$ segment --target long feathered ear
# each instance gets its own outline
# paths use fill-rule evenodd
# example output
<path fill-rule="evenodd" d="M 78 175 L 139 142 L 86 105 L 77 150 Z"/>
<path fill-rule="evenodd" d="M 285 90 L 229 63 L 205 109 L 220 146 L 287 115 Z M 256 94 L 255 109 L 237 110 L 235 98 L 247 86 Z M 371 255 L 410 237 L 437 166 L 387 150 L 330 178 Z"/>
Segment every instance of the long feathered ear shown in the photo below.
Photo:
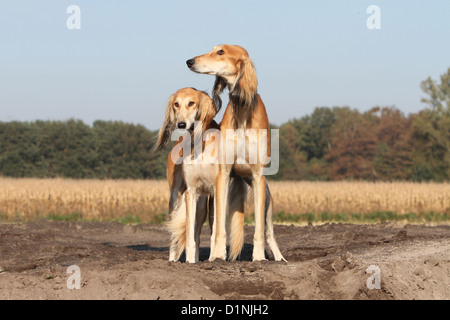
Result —
<path fill-rule="evenodd" d="M 175 96 L 176 95 L 172 95 L 170 98 L 168 103 L 166 109 L 165 117 L 163 125 L 159 131 L 157 141 L 153 149 L 154 150 L 158 151 L 164 148 L 167 144 L 172 133 L 175 129 L 175 116 L 173 108 L 173 104 Z"/>
<path fill-rule="evenodd" d="M 199 115 L 197 120 L 203 122 L 203 126 L 205 127 L 211 122 L 218 112 L 218 111 L 214 102 L 209 96 L 206 92 L 201 92 L 201 98 L 200 102 L 198 115 Z"/>
<path fill-rule="evenodd" d="M 222 101 L 220 97 L 220 95 L 224 90 L 226 88 L 227 84 L 226 80 L 218 76 L 217 76 L 214 84 L 213 91 L 213 99 L 217 109 L 217 112 L 219 112 L 222 106 Z"/>
<path fill-rule="evenodd" d="M 199 146 L 203 146 L 203 133 L 205 132 L 208 125 L 213 119 L 217 113 L 217 110 L 213 100 L 209 96 L 206 92 L 199 91 L 201 95 L 196 119 L 197 123 L 194 129 L 193 133 L 191 133 L 191 140 L 193 143 L 192 147 Z"/>
<path fill-rule="evenodd" d="M 252 107 L 256 101 L 257 89 L 258 82 L 257 79 L 255 69 L 252 62 L 249 57 L 245 57 L 238 62 L 239 75 L 236 82 L 230 93 L 230 99 L 234 106 L 239 107 Z"/>

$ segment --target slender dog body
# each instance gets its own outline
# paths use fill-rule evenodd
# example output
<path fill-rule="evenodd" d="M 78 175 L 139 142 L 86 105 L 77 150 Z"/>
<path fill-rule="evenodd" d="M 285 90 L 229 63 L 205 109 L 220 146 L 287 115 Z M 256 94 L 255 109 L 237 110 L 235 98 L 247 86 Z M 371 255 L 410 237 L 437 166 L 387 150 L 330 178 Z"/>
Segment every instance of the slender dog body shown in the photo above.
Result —
<path fill-rule="evenodd" d="M 229 130 L 241 129 L 241 134 L 245 136 L 246 149 L 250 145 L 256 146 L 256 150 L 265 150 L 268 157 L 270 157 L 270 139 L 269 122 L 264 104 L 257 92 L 257 80 L 255 70 L 246 50 L 240 46 L 224 45 L 218 45 L 210 52 L 186 61 L 188 67 L 194 72 L 216 76 L 213 92 L 213 97 L 217 106 L 221 107 L 220 95 L 227 86 L 230 100 L 220 126 L 222 140 L 218 175 L 216 181 L 216 189 L 214 225 L 211 241 L 211 249 L 210 260 L 221 259 L 226 259 L 226 213 L 230 195 L 227 191 L 230 184 L 230 177 L 233 172 L 251 183 L 253 189 L 255 212 L 255 232 L 254 237 L 253 260 L 258 261 L 265 260 L 264 247 L 264 233 L 276 260 L 279 261 L 284 259 L 280 252 L 273 233 L 272 214 L 267 214 L 267 208 L 273 206 L 263 172 L 265 164 L 258 158 L 256 162 L 251 160 L 252 154 L 246 151 L 244 159 L 239 159 L 233 150 L 237 148 L 237 139 L 235 134 L 230 138 Z M 263 135 L 251 135 L 250 132 L 261 131 Z M 234 141 L 231 145 L 227 143 L 227 139 Z M 227 157 L 231 151 L 232 157 L 231 161 Z"/>
<path fill-rule="evenodd" d="M 173 147 L 167 162 L 167 175 L 171 193 L 169 203 L 169 220 L 168 227 L 171 232 L 170 261 L 177 261 L 185 248 L 187 262 L 194 263 L 199 260 L 199 244 L 201 228 L 209 211 L 210 226 L 213 225 L 214 198 L 216 179 L 219 171 L 218 158 L 218 149 L 215 145 L 219 142 L 220 127 L 213 119 L 217 112 L 214 102 L 206 93 L 190 88 L 184 88 L 172 95 L 168 102 L 164 124 L 160 130 L 155 149 L 160 150 L 166 145 L 172 133 L 176 128 L 188 130 Z M 241 178 L 237 177 L 230 186 L 229 191 L 233 199 L 230 204 L 229 209 L 230 220 L 229 224 L 230 234 L 230 255 L 234 260 L 239 254 L 243 245 L 243 225 L 244 205 L 246 190 L 245 182 Z M 195 140 L 201 147 L 200 153 L 196 153 L 192 144 Z M 189 157 L 185 160 L 184 150 L 186 150 Z M 197 140 L 196 133 L 200 136 L 201 140 Z"/>

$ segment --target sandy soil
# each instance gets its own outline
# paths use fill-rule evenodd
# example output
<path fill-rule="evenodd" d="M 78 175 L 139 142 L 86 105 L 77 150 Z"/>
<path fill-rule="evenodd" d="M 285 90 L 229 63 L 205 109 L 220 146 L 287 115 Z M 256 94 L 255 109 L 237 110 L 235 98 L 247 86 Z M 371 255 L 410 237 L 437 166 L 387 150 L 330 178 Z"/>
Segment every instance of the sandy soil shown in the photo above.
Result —
<path fill-rule="evenodd" d="M 281 251 L 289 262 L 251 262 L 253 227 L 246 227 L 246 243 L 240 261 L 232 262 L 216 261 L 211 263 L 207 261 L 209 253 L 208 227 L 204 228 L 202 236 L 201 263 L 192 265 L 181 262 L 168 263 L 168 234 L 163 226 L 151 225 L 128 226 L 117 223 L 89 222 L 49 222 L 45 220 L 26 224 L 0 224 L 0 299 L 251 299 L 450 299 L 450 226 L 428 226 L 388 224 L 367 225 L 327 224 L 319 226 L 276 226 L 275 230 Z M 66 270 L 72 265 L 80 266 L 81 289 L 68 289 L 67 281 L 73 275 Z M 370 265 L 379 266 L 380 289 L 368 289 L 367 278 L 377 276 L 365 272 Z"/>

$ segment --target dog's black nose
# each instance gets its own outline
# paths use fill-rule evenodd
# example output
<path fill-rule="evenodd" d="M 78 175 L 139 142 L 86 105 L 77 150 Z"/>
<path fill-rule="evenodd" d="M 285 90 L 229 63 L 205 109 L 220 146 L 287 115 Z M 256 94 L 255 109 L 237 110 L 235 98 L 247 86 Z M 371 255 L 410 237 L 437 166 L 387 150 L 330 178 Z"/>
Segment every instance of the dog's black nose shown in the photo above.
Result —
<path fill-rule="evenodd" d="M 177 125 L 178 129 L 186 129 L 187 125 L 186 122 L 179 122 Z"/>
<path fill-rule="evenodd" d="M 187 66 L 190 68 L 195 64 L 195 59 L 190 59 L 186 61 Z"/>

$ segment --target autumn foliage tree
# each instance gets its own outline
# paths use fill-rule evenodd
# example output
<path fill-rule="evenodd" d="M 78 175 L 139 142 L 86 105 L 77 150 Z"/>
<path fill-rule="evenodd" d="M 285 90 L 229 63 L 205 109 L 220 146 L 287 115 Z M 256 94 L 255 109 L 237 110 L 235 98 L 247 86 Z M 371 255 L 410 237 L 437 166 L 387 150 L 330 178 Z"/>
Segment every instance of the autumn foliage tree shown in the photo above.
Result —
<path fill-rule="evenodd" d="M 413 136 L 412 118 L 404 116 L 398 109 L 392 108 L 382 108 L 379 122 L 375 129 L 377 144 L 377 149 L 376 154 L 373 160 L 374 164 L 375 178 L 383 180 L 406 180 L 410 178 L 413 172 L 412 155 L 412 150 L 414 145 Z"/>

